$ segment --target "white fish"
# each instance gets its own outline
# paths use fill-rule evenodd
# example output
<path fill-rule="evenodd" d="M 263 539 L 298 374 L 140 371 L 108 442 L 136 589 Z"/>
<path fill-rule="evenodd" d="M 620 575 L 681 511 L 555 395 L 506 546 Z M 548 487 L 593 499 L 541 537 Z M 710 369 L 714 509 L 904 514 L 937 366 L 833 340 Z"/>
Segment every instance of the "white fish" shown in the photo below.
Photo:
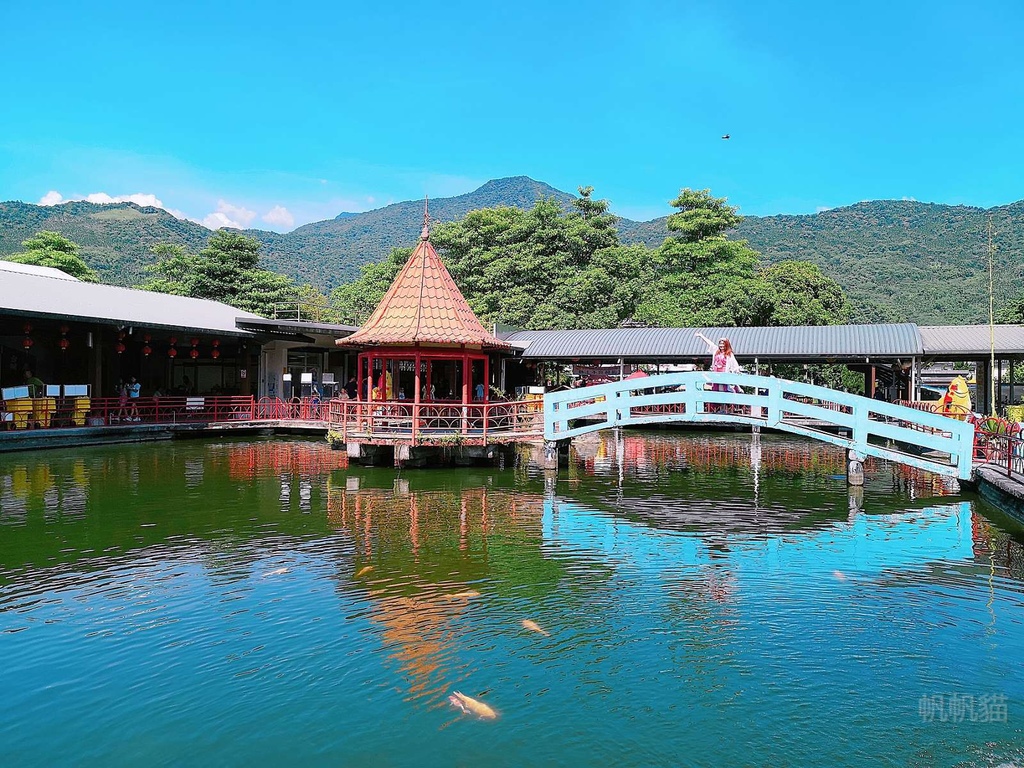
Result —
<path fill-rule="evenodd" d="M 843 581 L 847 580 L 847 576 L 842 572 L 838 570 L 834 570 L 832 575 L 838 580 Z"/>
<path fill-rule="evenodd" d="M 550 633 L 539 626 L 535 621 L 528 619 L 524 619 L 521 623 L 524 628 L 531 631 L 536 632 L 544 636 L 550 636 Z"/>
<path fill-rule="evenodd" d="M 470 697 L 457 691 L 453 691 L 448 700 L 451 705 L 460 710 L 465 714 L 472 714 L 483 720 L 491 720 L 496 719 L 498 715 L 496 711 L 488 705 Z"/>
<path fill-rule="evenodd" d="M 290 569 L 287 567 L 283 567 L 264 573 L 263 576 L 264 578 L 274 576 L 281 575 L 289 572 Z"/>

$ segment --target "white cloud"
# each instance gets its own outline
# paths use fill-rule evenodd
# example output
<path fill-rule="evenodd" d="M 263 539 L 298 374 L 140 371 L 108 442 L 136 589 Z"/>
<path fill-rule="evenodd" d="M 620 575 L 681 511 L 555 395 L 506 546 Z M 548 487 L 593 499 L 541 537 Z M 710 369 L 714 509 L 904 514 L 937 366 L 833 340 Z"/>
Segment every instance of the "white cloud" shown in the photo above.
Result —
<path fill-rule="evenodd" d="M 245 229 L 257 216 L 256 212 L 241 206 L 235 206 L 222 199 L 217 203 L 217 210 L 204 217 L 201 223 L 209 229 L 230 228 Z"/>
<path fill-rule="evenodd" d="M 164 205 L 161 200 L 151 193 L 138 193 L 112 196 L 104 192 L 91 193 L 87 195 L 74 195 L 64 198 L 60 192 L 51 189 L 38 201 L 38 205 L 45 206 L 53 206 L 64 203 L 78 201 L 83 201 L 95 204 L 112 204 L 130 202 L 143 207 L 152 207 L 161 208 L 177 218 L 182 219 L 188 218 L 184 213 L 176 209 L 172 209 Z"/>
<path fill-rule="evenodd" d="M 290 229 L 294 226 L 295 218 L 284 206 L 276 205 L 272 209 L 262 216 L 262 220 L 270 225 L 286 229 Z"/>
<path fill-rule="evenodd" d="M 815 210 L 816 210 L 816 213 L 821 213 L 832 209 L 828 206 L 817 206 Z"/>

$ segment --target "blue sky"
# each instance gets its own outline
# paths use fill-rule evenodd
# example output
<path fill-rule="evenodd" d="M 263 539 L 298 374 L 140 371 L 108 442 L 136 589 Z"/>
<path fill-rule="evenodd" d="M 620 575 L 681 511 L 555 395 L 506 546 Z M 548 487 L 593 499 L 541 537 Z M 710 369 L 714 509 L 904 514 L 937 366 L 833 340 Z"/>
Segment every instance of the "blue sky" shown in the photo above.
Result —
<path fill-rule="evenodd" d="M 621 214 L 645 220 L 669 212 L 666 203 L 682 187 L 708 187 L 751 215 L 810 212 L 869 199 L 890 198 L 990 206 L 1024 199 L 1024 56 L 1019 45 L 1024 5 L 1016 0 L 987 2 L 713 2 L 323 3 L 287 4 L 255 1 L 205 3 L 7 2 L 0 15 L 5 32 L 0 57 L 0 200 L 52 201 L 96 195 L 154 197 L 166 208 L 200 221 L 279 229 L 405 199 L 466 193 L 490 178 L 524 174 L 569 191 L 588 183 Z"/>

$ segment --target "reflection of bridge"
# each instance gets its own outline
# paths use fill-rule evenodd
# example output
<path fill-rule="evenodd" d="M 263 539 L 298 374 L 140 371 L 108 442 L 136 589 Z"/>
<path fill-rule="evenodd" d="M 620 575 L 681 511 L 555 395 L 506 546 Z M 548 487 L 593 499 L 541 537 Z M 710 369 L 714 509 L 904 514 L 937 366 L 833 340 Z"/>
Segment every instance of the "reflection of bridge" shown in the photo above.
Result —
<path fill-rule="evenodd" d="M 949 476 L 970 479 L 972 468 L 974 426 L 964 421 L 804 383 L 757 375 L 690 372 L 660 375 L 547 394 L 544 400 L 544 427 L 546 440 L 557 441 L 611 427 L 663 423 L 716 423 L 761 426 L 809 437 L 849 449 L 863 456 L 873 456 Z"/>

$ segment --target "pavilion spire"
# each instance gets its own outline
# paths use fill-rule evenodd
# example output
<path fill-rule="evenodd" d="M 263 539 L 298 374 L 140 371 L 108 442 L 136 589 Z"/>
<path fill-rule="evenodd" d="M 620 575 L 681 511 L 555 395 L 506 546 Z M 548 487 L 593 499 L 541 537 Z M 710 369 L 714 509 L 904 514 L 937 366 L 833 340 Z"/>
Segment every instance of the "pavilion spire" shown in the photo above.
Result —
<path fill-rule="evenodd" d="M 429 229 L 430 223 L 428 206 L 429 200 L 428 194 L 425 197 L 423 230 L 422 228 L 420 239 L 424 241 L 429 240 Z"/>

